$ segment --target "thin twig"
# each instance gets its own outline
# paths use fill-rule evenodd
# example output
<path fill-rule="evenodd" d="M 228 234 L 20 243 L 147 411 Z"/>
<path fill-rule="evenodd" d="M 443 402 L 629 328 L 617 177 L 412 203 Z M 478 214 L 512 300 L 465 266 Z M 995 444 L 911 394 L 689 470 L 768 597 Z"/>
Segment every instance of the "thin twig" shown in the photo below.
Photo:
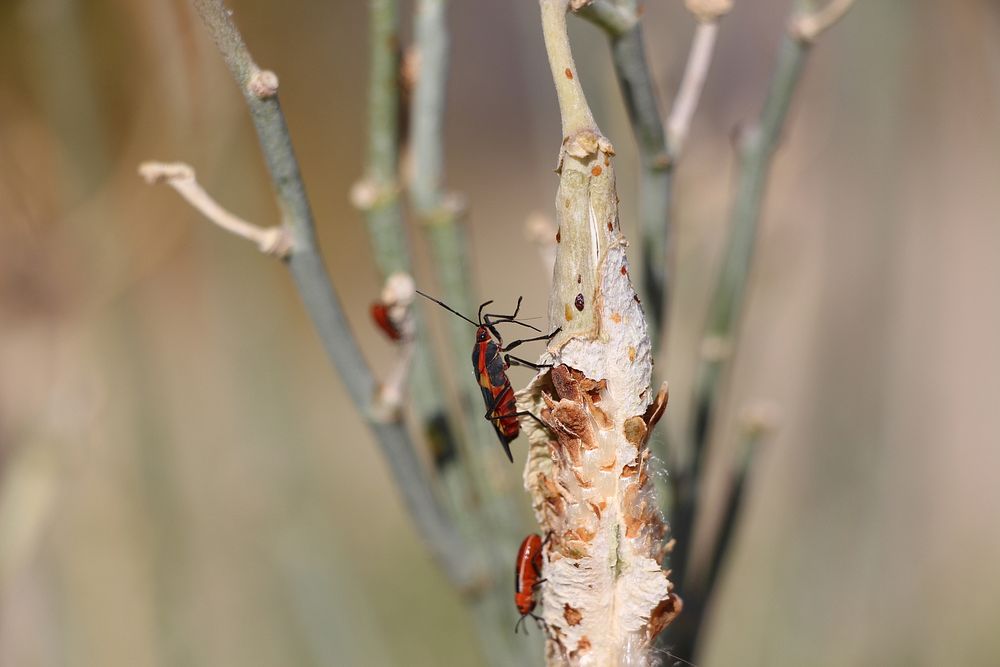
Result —
<path fill-rule="evenodd" d="M 325 267 L 316 242 L 314 221 L 277 95 L 276 86 L 262 85 L 262 74 L 252 58 L 221 0 L 194 0 L 194 5 L 210 32 L 247 102 L 270 174 L 284 222 L 292 235 L 293 249 L 288 261 L 293 279 L 329 357 L 336 368 L 354 404 L 366 419 L 384 455 L 419 532 L 447 575 L 461 591 L 480 586 L 482 577 L 457 531 L 436 497 L 404 424 L 398 419 L 383 421 L 373 418 L 372 405 L 376 392 L 376 382 L 350 329 Z"/>
<path fill-rule="evenodd" d="M 718 20 L 700 22 L 696 27 L 681 84 L 667 123 L 667 138 L 671 159 L 675 162 L 681 153 L 690 128 L 691 120 L 698 104 L 712 59 L 719 27 Z"/>
<path fill-rule="evenodd" d="M 180 194 L 187 202 L 219 227 L 235 235 L 255 243 L 261 252 L 267 255 L 282 258 L 287 257 L 291 251 L 291 240 L 288 232 L 283 226 L 261 227 L 237 216 L 218 204 L 202 187 L 197 181 L 194 169 L 185 163 L 166 163 L 150 161 L 140 164 L 138 171 L 148 184 L 163 183 L 168 185 Z"/>

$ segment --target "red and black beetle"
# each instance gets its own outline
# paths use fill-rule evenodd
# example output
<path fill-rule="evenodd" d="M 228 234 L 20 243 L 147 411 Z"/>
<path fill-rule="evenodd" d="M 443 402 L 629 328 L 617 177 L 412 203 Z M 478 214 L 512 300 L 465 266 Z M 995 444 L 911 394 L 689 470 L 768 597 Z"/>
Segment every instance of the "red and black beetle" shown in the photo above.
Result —
<path fill-rule="evenodd" d="M 515 634 L 526 617 L 531 617 L 544 627 L 544 620 L 533 612 L 537 604 L 536 593 L 540 584 L 544 581 L 541 577 L 543 561 L 543 551 L 544 543 L 539 535 L 531 534 L 524 539 L 518 551 L 515 569 L 515 589 L 514 602 L 521 617 L 515 626 Z"/>
<path fill-rule="evenodd" d="M 558 333 L 559 329 L 550 334 L 513 341 L 504 347 L 496 325 L 502 323 L 512 323 L 537 331 L 537 328 L 516 319 L 523 298 L 519 298 L 513 314 L 505 315 L 482 312 L 492 301 L 484 302 L 479 308 L 477 321 L 473 321 L 437 299 L 417 290 L 418 294 L 436 303 L 464 320 L 477 327 L 476 340 L 472 355 L 474 370 L 487 410 L 484 417 L 492 423 L 508 459 L 513 462 L 510 444 L 519 434 L 519 416 L 529 415 L 538 419 L 533 413 L 517 411 L 515 395 L 506 372 L 512 362 L 531 368 L 540 369 L 538 365 L 508 354 L 509 351 L 526 342 L 548 340 Z"/>

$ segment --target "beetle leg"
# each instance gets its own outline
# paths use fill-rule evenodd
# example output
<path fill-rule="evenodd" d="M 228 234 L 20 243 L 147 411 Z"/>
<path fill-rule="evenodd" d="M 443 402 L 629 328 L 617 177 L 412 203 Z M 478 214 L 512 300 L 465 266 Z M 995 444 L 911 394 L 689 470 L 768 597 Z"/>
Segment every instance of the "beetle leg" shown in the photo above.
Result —
<path fill-rule="evenodd" d="M 552 368 L 553 364 L 536 364 L 512 355 L 507 354 L 503 355 L 508 367 L 512 364 L 530 368 L 538 371 L 548 368 Z"/>
<path fill-rule="evenodd" d="M 531 338 L 515 340 L 510 343 L 501 349 L 504 353 L 517 347 L 523 343 L 544 340 L 549 340 L 560 332 L 562 328 L 558 328 L 549 334 Z"/>

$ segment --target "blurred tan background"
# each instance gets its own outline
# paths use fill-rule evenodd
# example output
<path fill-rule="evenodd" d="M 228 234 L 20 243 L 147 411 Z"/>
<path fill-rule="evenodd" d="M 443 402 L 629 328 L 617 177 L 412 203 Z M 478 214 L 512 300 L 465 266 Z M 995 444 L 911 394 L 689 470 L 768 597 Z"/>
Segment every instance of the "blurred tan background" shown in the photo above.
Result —
<path fill-rule="evenodd" d="M 203 30 L 182 0 L 11 0 L 0 5 L 0 666 L 278 665 L 475 665 L 481 661 L 466 615 L 416 539 L 374 444 L 325 359 L 282 267 L 205 223 L 169 191 L 145 187 L 134 171 L 142 159 L 186 160 L 220 201 L 252 220 L 269 224 L 277 215 L 243 102 Z M 713 457 L 721 473 L 733 448 L 735 415 L 762 400 L 776 407 L 780 428 L 762 452 L 701 665 L 1000 665 L 1000 354 L 1000 7 L 988 0 L 860 0 L 814 50 L 793 109 L 767 201 L 737 368 Z M 543 313 L 548 277 L 522 227 L 530 212 L 550 210 L 560 127 L 533 1 L 451 3 L 453 62 L 447 128 L 448 184 L 469 198 L 474 281 L 481 294 L 503 301 L 524 293 L 529 314 Z M 346 197 L 364 154 L 367 13 L 363 2 L 231 0 L 234 15 L 259 62 L 280 74 L 283 103 L 318 219 L 326 258 L 371 363 L 384 370 L 391 356 L 365 312 L 378 287 L 362 221 Z M 665 428 L 681 429 L 697 341 L 725 227 L 733 177 L 732 133 L 759 110 L 789 2 L 740 2 L 723 24 L 718 53 L 678 176 L 677 233 L 679 272 L 669 351 L 658 363 L 673 388 Z M 602 128 L 617 146 L 623 227 L 634 239 L 635 151 L 601 33 L 573 20 L 579 71 Z M 649 0 L 643 20 L 662 102 L 676 89 L 693 24 L 678 0 Z"/>

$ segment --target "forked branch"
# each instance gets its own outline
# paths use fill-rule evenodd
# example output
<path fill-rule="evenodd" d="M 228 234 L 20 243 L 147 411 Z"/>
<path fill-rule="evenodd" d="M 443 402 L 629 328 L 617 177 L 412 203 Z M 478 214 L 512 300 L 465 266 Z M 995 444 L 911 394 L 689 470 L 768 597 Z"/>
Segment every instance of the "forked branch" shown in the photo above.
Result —
<path fill-rule="evenodd" d="M 217 226 L 235 235 L 255 243 L 260 251 L 266 255 L 285 259 L 291 251 L 291 239 L 287 230 L 282 226 L 260 227 L 241 218 L 222 207 L 197 181 L 194 169 L 185 163 L 166 163 L 149 161 L 141 164 L 138 172 L 148 184 L 163 183 L 173 188 L 191 205 Z"/>
<path fill-rule="evenodd" d="M 377 393 L 377 383 L 351 331 L 318 249 L 313 218 L 277 94 L 277 77 L 259 68 L 253 60 L 222 0 L 194 0 L 194 5 L 213 38 L 246 100 L 272 180 L 283 222 L 292 240 L 287 262 L 296 286 L 330 359 L 337 369 L 356 407 L 365 416 L 393 474 L 420 533 L 446 573 L 459 589 L 469 590 L 480 586 L 482 576 L 450 519 L 432 490 L 429 478 L 421 463 L 405 426 L 399 418 L 379 418 L 373 411 Z"/>
<path fill-rule="evenodd" d="M 780 142 L 790 106 L 812 43 L 811 39 L 803 39 L 800 28 L 802 20 L 820 15 L 819 24 L 827 28 L 831 23 L 830 13 L 804 13 L 812 3 L 798 0 L 779 50 L 778 58 L 763 109 L 755 125 L 744 131 L 741 142 L 739 180 L 731 215 L 729 235 L 718 280 L 710 302 L 696 375 L 691 414 L 686 442 L 687 463 L 675 476 L 675 511 L 673 527 L 679 541 L 687 545 L 698 520 L 698 500 L 704 473 L 704 462 L 719 402 L 725 387 L 731 360 L 735 352 L 737 330 L 746 291 L 762 204 L 774 155 Z M 705 608 L 705 599 L 693 603 L 694 614 L 679 628 L 681 636 L 674 638 L 679 646 L 694 647 L 689 633 L 697 631 L 701 619 L 693 617 Z M 690 549 L 677 552 L 670 562 L 680 582 L 687 582 Z M 713 593 L 709 587 L 697 593 L 706 598 Z M 844 6 L 835 11 L 837 19 L 847 10 Z"/>

